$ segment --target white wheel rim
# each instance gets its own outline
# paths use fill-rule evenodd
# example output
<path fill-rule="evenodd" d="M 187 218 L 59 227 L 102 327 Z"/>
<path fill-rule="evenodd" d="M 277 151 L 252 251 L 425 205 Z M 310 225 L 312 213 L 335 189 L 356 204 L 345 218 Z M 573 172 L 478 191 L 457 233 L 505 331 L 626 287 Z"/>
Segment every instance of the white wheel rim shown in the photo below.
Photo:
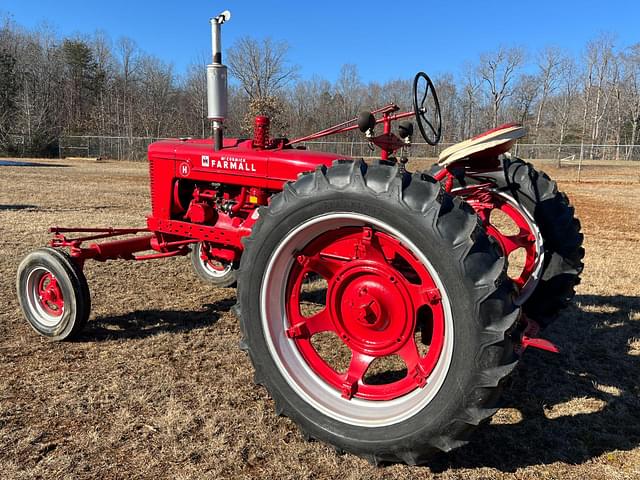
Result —
<path fill-rule="evenodd" d="M 543 238 L 535 221 L 529 212 L 525 209 L 512 197 L 502 192 L 493 190 L 495 194 L 503 198 L 509 204 L 520 212 L 525 219 L 530 230 L 533 234 L 535 239 L 536 251 L 535 267 L 532 273 L 521 289 L 518 296 L 515 300 L 515 304 L 519 306 L 525 303 L 530 297 L 535 290 L 539 282 L 544 262 L 544 247 Z"/>
<path fill-rule="evenodd" d="M 62 320 L 64 316 L 64 306 L 59 316 L 55 316 L 50 314 L 43 308 L 38 290 L 39 283 L 44 276 L 48 274 L 53 274 L 49 270 L 43 267 L 35 267 L 28 273 L 26 281 L 26 306 L 35 321 L 47 328 L 51 328 L 57 326 Z"/>
<path fill-rule="evenodd" d="M 432 401 L 444 383 L 450 367 L 454 346 L 451 306 L 444 286 L 435 269 L 423 253 L 403 234 L 380 220 L 361 214 L 346 212 L 323 215 L 310 219 L 287 234 L 270 257 L 262 281 L 260 293 L 261 319 L 263 330 L 270 354 L 278 369 L 289 385 L 304 401 L 323 414 L 344 423 L 365 427 L 382 427 L 399 423 L 413 417 Z M 385 401 L 371 401 L 354 397 L 349 400 L 342 398 L 340 393 L 316 374 L 302 357 L 293 340 L 287 338 L 285 331 L 288 324 L 286 316 L 286 303 L 284 287 L 295 258 L 294 252 L 324 232 L 341 227 L 371 225 L 393 236 L 404 244 L 425 266 L 442 294 L 442 303 L 445 315 L 445 340 L 438 362 L 429 377 L 426 385 L 396 399 Z"/>
<path fill-rule="evenodd" d="M 231 262 L 225 262 L 219 261 L 218 263 L 224 267 L 222 268 L 215 268 L 210 260 L 204 260 L 201 255 L 201 251 L 203 247 L 199 243 L 198 250 L 198 258 L 201 264 L 203 269 L 209 277 L 216 278 L 216 279 L 221 278 L 225 276 L 231 271 L 233 267 Z"/>
<path fill-rule="evenodd" d="M 525 209 L 511 196 L 497 190 L 491 192 L 500 197 L 511 206 L 519 211 L 523 216 L 530 230 L 534 236 L 536 248 L 535 268 L 529 278 L 522 287 L 514 303 L 519 306 L 523 305 L 531 296 L 539 283 L 544 263 L 544 243 L 542 235 L 535 221 L 530 213 Z M 451 193 L 454 194 L 464 188 L 453 189 Z"/>

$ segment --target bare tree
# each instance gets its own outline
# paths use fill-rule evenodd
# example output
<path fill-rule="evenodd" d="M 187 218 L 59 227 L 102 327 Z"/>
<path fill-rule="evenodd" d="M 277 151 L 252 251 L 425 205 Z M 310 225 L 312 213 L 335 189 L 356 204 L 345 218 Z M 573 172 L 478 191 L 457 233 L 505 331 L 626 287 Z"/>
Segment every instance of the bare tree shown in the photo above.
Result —
<path fill-rule="evenodd" d="M 17 60 L 13 54 L 0 46 L 0 146 L 7 148 L 8 144 L 7 136 L 10 132 L 12 120 L 16 110 L 16 95 L 18 91 L 18 80 L 16 72 L 16 66 Z"/>
<path fill-rule="evenodd" d="M 500 48 L 497 52 L 483 54 L 480 59 L 480 64 L 478 70 L 481 77 L 487 86 L 492 109 L 492 123 L 494 128 L 498 126 L 500 109 L 505 99 L 511 96 L 513 92 L 512 85 L 519 69 L 524 61 L 524 52 L 519 48 Z"/>
<path fill-rule="evenodd" d="M 373 93 L 369 87 L 364 87 L 365 91 L 371 96 L 367 106 L 373 107 L 379 105 L 393 103 L 397 104 L 403 109 L 409 109 L 413 108 L 411 94 L 412 96 L 412 81 L 407 79 L 391 80 L 380 86 L 377 96 L 371 94 Z"/>
<path fill-rule="evenodd" d="M 111 83 L 113 81 L 112 74 L 114 67 L 113 49 L 111 40 L 106 32 L 102 31 L 97 31 L 89 43 L 95 59 L 97 67 L 97 74 L 102 85 L 97 93 L 98 97 L 97 102 L 99 106 L 97 110 L 93 115 L 97 131 L 103 135 L 111 133 L 110 117 L 111 109 L 116 100 L 112 94 Z"/>
<path fill-rule="evenodd" d="M 566 137 L 571 117 L 572 110 L 574 106 L 578 90 L 577 68 L 573 59 L 565 58 L 561 64 L 559 72 L 560 83 L 558 96 L 552 99 L 552 112 L 555 118 L 555 129 L 558 133 L 557 141 L 560 145 L 557 151 L 557 158 L 559 161 L 562 148 L 561 146 L 564 142 Z"/>
<path fill-rule="evenodd" d="M 254 115 L 266 115 L 272 118 L 272 130 L 282 132 L 289 129 L 285 118 L 286 106 L 282 98 L 285 89 L 296 76 L 298 67 L 290 64 L 287 58 L 289 47 L 286 42 L 277 42 L 268 37 L 259 41 L 250 37 L 242 37 L 228 51 L 227 56 L 230 71 L 240 82 L 242 88 L 249 99 L 248 106 L 242 124 L 243 131 L 251 131 Z"/>
<path fill-rule="evenodd" d="M 42 152 L 50 153 L 58 136 L 64 128 L 64 93 L 62 89 L 64 82 L 64 68 L 55 35 L 50 30 L 43 28 L 34 36 L 17 34 L 15 47 L 19 85 L 16 101 L 17 107 L 14 126 L 15 132 L 23 137 L 22 153 L 29 154 Z"/>
<path fill-rule="evenodd" d="M 623 111 L 624 107 L 623 78 L 625 75 L 624 69 L 625 65 L 618 54 L 611 59 L 611 79 L 610 83 L 611 95 L 615 104 L 615 112 L 612 112 L 613 117 L 613 123 L 612 130 L 616 147 L 615 159 L 619 161 L 621 150 L 622 138 L 624 123 L 624 115 Z"/>
<path fill-rule="evenodd" d="M 249 37 L 242 37 L 227 52 L 228 63 L 230 71 L 240 82 L 243 89 L 251 99 L 260 98 L 266 98 L 276 95 L 296 77 L 298 67 L 290 64 L 287 59 L 289 48 L 287 42 L 278 42 L 268 38 L 259 40 Z"/>
<path fill-rule="evenodd" d="M 590 158 L 594 157 L 594 149 L 593 145 L 598 141 L 600 133 L 600 126 L 602 119 L 607 111 L 608 103 L 610 99 L 610 90 L 605 88 L 611 72 L 612 61 L 614 57 L 613 50 L 613 39 L 609 36 L 604 35 L 589 43 L 587 54 L 592 65 L 595 79 L 595 83 L 590 86 L 595 89 L 595 98 L 591 134 L 591 141 Z"/>
<path fill-rule="evenodd" d="M 540 128 L 543 115 L 549 95 L 553 94 L 557 88 L 559 72 L 562 64 L 562 56 L 557 48 L 551 47 L 546 47 L 538 57 L 537 65 L 539 72 L 538 77 L 540 82 L 541 94 L 538 104 L 537 112 L 534 130 L 535 141 L 538 142 Z"/>
<path fill-rule="evenodd" d="M 320 126 L 321 121 L 330 123 L 337 119 L 336 111 L 333 107 L 334 96 L 330 93 L 333 89 L 332 85 L 326 80 L 316 76 L 308 80 L 302 80 L 295 85 L 289 96 L 290 114 L 290 124 L 292 128 L 291 134 L 295 136 L 300 136 L 327 126 L 328 125 Z"/>
<path fill-rule="evenodd" d="M 475 134 L 477 123 L 478 95 L 481 88 L 481 78 L 477 75 L 477 70 L 467 66 L 463 82 L 463 100 L 462 104 L 463 108 L 462 117 L 464 121 L 461 138 L 466 138 Z"/>
<path fill-rule="evenodd" d="M 134 128 L 132 103 L 133 101 L 133 90 L 137 72 L 139 67 L 139 54 L 138 49 L 134 41 L 127 37 L 123 37 L 118 40 L 116 45 L 117 61 L 119 66 L 118 77 L 118 81 L 120 93 L 121 109 L 116 115 L 121 119 L 117 122 L 120 126 L 120 134 L 125 136 L 132 137 Z"/>
<path fill-rule="evenodd" d="M 460 123 L 457 119 L 457 111 L 458 97 L 456 85 L 452 75 L 446 74 L 434 80 L 442 112 L 442 143 L 448 143 L 452 142 L 457 135 L 456 126 Z"/>
<path fill-rule="evenodd" d="M 591 99 L 593 91 L 594 81 L 595 58 L 591 55 L 587 55 L 587 61 L 585 66 L 584 77 L 582 88 L 582 96 L 581 96 L 583 108 L 582 109 L 582 124 L 580 140 L 580 160 L 583 160 L 584 156 L 585 140 L 587 128 L 587 123 L 589 116 L 589 112 L 592 106 L 591 103 Z"/>
<path fill-rule="evenodd" d="M 625 96 L 628 102 L 627 113 L 627 117 L 631 125 L 631 133 L 629 142 L 630 146 L 627 151 L 626 158 L 629 159 L 633 157 L 633 152 L 636 144 L 640 121 L 640 44 L 635 44 L 622 54 L 622 61 L 625 67 L 624 83 L 625 87 Z"/>
<path fill-rule="evenodd" d="M 361 108 L 361 104 L 360 99 L 362 91 L 362 85 L 356 64 L 344 64 L 340 70 L 339 76 L 336 82 L 336 92 L 339 96 L 342 106 L 342 112 L 344 120 L 354 117 Z"/>
<path fill-rule="evenodd" d="M 209 126 L 207 118 L 207 98 L 206 100 L 207 91 L 205 63 L 204 60 L 195 64 L 191 64 L 188 68 L 185 82 L 183 87 L 187 97 L 188 104 L 193 114 L 197 118 L 198 124 L 198 132 L 202 138 L 206 137 Z"/>
<path fill-rule="evenodd" d="M 168 127 L 174 110 L 174 104 L 171 100 L 174 93 L 174 76 L 172 67 L 162 62 L 156 57 L 142 57 L 140 62 L 141 84 L 141 89 L 139 93 L 140 105 L 137 118 L 144 129 L 145 136 L 152 137 L 161 137 L 164 132 L 170 131 Z"/>
<path fill-rule="evenodd" d="M 513 106 L 519 122 L 524 125 L 527 124 L 531 115 L 532 106 L 540 93 L 541 87 L 538 76 L 526 74 L 520 76 L 514 87 L 513 100 Z"/>

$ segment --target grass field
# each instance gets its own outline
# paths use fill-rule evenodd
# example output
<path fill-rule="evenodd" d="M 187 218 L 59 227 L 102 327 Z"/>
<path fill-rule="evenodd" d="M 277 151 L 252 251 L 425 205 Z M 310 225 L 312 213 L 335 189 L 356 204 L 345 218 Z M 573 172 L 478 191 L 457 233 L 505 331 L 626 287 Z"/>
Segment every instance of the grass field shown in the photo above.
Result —
<path fill-rule="evenodd" d="M 589 182 L 576 183 L 571 169 L 547 169 L 574 202 L 585 232 L 586 266 L 575 302 L 545 334 L 562 348 L 562 355 L 528 350 L 504 398 L 504 406 L 488 425 L 479 429 L 469 446 L 436 458 L 429 467 L 391 466 L 379 469 L 354 456 L 335 454 L 332 448 L 318 442 L 305 442 L 290 419 L 275 416 L 272 402 L 263 388 L 254 386 L 250 362 L 237 346 L 240 337 L 237 320 L 230 309 L 236 301 L 234 289 L 213 290 L 196 279 L 186 257 L 150 262 L 87 263 L 85 271 L 94 297 L 91 320 L 79 341 L 53 344 L 35 335 L 23 319 L 15 296 L 15 271 L 22 256 L 47 242 L 46 228 L 51 225 L 142 226 L 149 209 L 146 163 L 65 161 L 42 161 L 35 167 L 0 166 L 3 182 L 0 191 L 0 386 L 0 478 L 92 478 L 315 478 L 365 479 L 400 478 L 484 479 L 503 478 L 640 479 L 640 190 L 638 167 L 585 167 Z"/>

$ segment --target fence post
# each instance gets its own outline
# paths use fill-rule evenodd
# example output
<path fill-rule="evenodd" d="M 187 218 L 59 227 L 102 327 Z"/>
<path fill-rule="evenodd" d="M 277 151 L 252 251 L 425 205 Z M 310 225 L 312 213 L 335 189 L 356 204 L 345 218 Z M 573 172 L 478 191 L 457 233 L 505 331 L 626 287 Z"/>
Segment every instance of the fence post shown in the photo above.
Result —
<path fill-rule="evenodd" d="M 578 169 L 577 182 L 580 183 L 581 181 L 581 171 L 583 159 L 582 156 L 581 156 L 579 160 Z"/>

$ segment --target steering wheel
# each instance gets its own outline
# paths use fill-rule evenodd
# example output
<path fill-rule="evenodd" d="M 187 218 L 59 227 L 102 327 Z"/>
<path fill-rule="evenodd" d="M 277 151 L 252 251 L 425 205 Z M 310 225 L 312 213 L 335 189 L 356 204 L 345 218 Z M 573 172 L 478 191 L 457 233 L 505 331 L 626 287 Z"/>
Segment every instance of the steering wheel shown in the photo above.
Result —
<path fill-rule="evenodd" d="M 441 138 L 442 128 L 441 109 L 433 82 L 424 72 L 420 72 L 415 75 L 413 86 L 413 101 L 414 111 L 420 132 L 425 141 L 430 145 L 434 146 L 438 144 Z M 421 99 L 419 101 L 419 86 L 422 80 L 427 83 Z M 427 116 L 430 104 L 436 108 L 430 119 L 436 121 L 432 123 Z M 431 102 L 429 102 L 429 93 L 431 93 Z"/>

